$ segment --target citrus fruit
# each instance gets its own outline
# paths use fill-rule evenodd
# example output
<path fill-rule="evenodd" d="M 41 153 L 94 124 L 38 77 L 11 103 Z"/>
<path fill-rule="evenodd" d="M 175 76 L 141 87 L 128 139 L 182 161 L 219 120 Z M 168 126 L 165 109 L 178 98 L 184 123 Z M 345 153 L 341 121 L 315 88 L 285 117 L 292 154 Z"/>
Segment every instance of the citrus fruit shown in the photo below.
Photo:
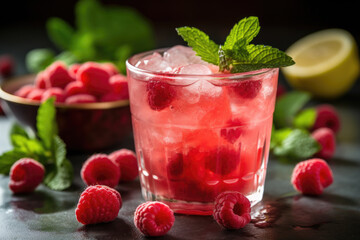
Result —
<path fill-rule="evenodd" d="M 353 36 L 345 30 L 341 29 L 328 29 L 319 31 L 306 36 L 297 41 L 289 47 L 286 53 L 292 57 L 296 63 L 295 65 L 288 67 L 282 69 L 284 76 L 293 88 L 310 92 L 316 97 L 327 98 L 336 98 L 346 93 L 351 87 L 359 75 L 359 69 L 360 65 L 357 46 Z"/>

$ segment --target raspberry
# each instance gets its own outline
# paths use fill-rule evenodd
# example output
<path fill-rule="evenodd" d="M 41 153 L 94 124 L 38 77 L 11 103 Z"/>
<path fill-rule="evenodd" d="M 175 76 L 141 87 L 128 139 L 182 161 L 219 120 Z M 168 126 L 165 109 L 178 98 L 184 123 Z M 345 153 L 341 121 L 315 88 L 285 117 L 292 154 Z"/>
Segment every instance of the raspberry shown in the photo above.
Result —
<path fill-rule="evenodd" d="M 113 92 L 117 93 L 120 95 L 121 99 L 129 99 L 128 84 L 126 76 L 124 76 L 120 74 L 116 74 L 109 79 L 110 84 L 113 90 Z"/>
<path fill-rule="evenodd" d="M 214 149 L 207 154 L 206 154 L 204 158 L 205 162 L 205 168 L 213 172 L 218 174 L 225 175 L 230 173 L 235 170 L 240 160 L 240 156 L 238 154 L 235 150 L 220 146 L 220 147 Z"/>
<path fill-rule="evenodd" d="M 35 89 L 36 88 L 32 85 L 25 85 L 23 86 L 16 91 L 15 90 L 14 95 L 19 96 L 17 97 L 27 98 L 27 97 L 31 91 Z"/>
<path fill-rule="evenodd" d="M 65 93 L 63 89 L 55 87 L 45 90 L 44 93 L 42 95 L 41 101 L 44 101 L 51 97 L 55 97 L 55 102 L 56 102 L 60 103 L 65 101 Z"/>
<path fill-rule="evenodd" d="M 176 93 L 173 87 L 167 83 L 157 80 L 150 80 L 147 84 L 147 90 L 148 94 L 147 97 L 149 105 L 153 110 L 155 110 L 159 111 L 169 106 L 175 97 Z"/>
<path fill-rule="evenodd" d="M 115 75 L 119 73 L 117 68 L 114 64 L 110 62 L 105 62 L 107 63 L 103 63 L 101 64 L 103 68 L 107 69 L 111 74 L 111 75 Z"/>
<path fill-rule="evenodd" d="M 317 153 L 316 153 L 315 157 L 326 159 L 330 159 L 334 155 L 336 147 L 336 143 L 334 133 L 331 129 L 327 128 L 319 128 L 312 133 L 312 137 L 321 145 L 321 150 Z"/>
<path fill-rule="evenodd" d="M 66 98 L 65 101 L 65 103 L 69 104 L 86 103 L 92 103 L 96 102 L 96 98 L 93 96 L 89 94 L 77 94 Z"/>
<path fill-rule="evenodd" d="M 126 149 L 122 149 L 115 151 L 110 154 L 109 157 L 112 161 L 116 163 L 120 170 L 120 181 L 130 181 L 135 179 L 138 175 L 138 168 L 137 159 L 135 154 L 133 151 Z"/>
<path fill-rule="evenodd" d="M 338 114 L 335 109 L 335 108 L 330 105 L 326 104 L 323 104 L 316 107 L 317 116 L 313 127 L 313 130 L 324 127 L 330 128 L 335 134 L 339 131 L 340 127 L 340 119 Z"/>
<path fill-rule="evenodd" d="M 56 61 L 46 68 L 46 73 L 48 78 L 47 82 L 48 80 L 50 87 L 58 87 L 64 89 L 68 83 L 69 83 L 76 80 L 75 79 L 71 77 L 67 70 L 67 68 L 65 64 L 60 61 Z"/>
<path fill-rule="evenodd" d="M 76 75 L 77 79 L 82 82 L 88 91 L 90 93 L 96 96 L 99 96 L 111 91 L 111 86 L 109 82 L 109 77 L 110 79 L 111 74 L 107 69 L 103 67 L 99 64 L 94 62 L 87 62 L 82 65 L 79 69 Z"/>
<path fill-rule="evenodd" d="M 294 169 L 292 174 L 291 181 L 295 189 L 303 194 L 312 195 L 318 195 L 322 194 L 324 188 L 325 188 L 332 184 L 333 180 L 333 175 L 331 170 L 327 163 L 321 159 L 315 158 L 309 160 L 303 161 L 297 164 Z"/>
<path fill-rule="evenodd" d="M 278 85 L 277 87 L 276 98 L 278 98 L 286 94 L 287 90 L 286 89 L 283 85 L 279 84 Z"/>
<path fill-rule="evenodd" d="M 81 66 L 81 64 L 76 63 L 71 65 L 70 65 L 68 69 L 68 72 L 71 77 L 75 79 L 76 79 L 76 74 L 78 70 Z"/>
<path fill-rule="evenodd" d="M 50 84 L 49 85 L 47 78 L 48 80 L 48 77 L 45 71 L 43 71 L 39 72 L 36 76 L 35 81 L 35 87 L 37 88 L 44 89 L 48 88 Z"/>
<path fill-rule="evenodd" d="M 238 119 L 236 119 L 228 121 L 228 124 L 226 128 L 222 128 L 220 131 L 220 136 L 227 140 L 228 141 L 233 144 L 241 135 L 243 131 L 239 126 L 242 125 L 242 121 Z"/>
<path fill-rule="evenodd" d="M 40 89 L 36 88 L 34 89 L 28 94 L 26 98 L 30 99 L 31 100 L 37 101 L 41 101 L 42 97 L 43 94 L 45 90 L 44 89 Z"/>
<path fill-rule="evenodd" d="M 120 193 L 114 189 L 106 186 L 100 185 L 96 185 L 87 187 L 82 193 L 79 200 L 77 207 L 75 211 L 77 221 L 83 224 L 93 224 L 113 221 L 117 217 L 120 210 L 122 206 L 122 201 Z"/>
<path fill-rule="evenodd" d="M 81 171 L 81 177 L 87 185 L 97 185 L 95 184 L 105 185 L 110 187 L 114 187 L 118 185 L 120 177 L 120 172 L 119 168 L 115 163 L 110 160 L 106 154 L 95 154 L 88 158 L 83 165 Z"/>
<path fill-rule="evenodd" d="M 42 164 L 30 158 L 22 158 L 15 162 L 12 166 L 10 170 L 10 177 L 9 188 L 15 193 L 26 193 L 33 192 L 38 185 L 43 181 L 45 170 Z"/>
<path fill-rule="evenodd" d="M 86 94 L 87 92 L 87 91 L 83 83 L 79 81 L 73 81 L 75 82 L 70 82 L 65 88 L 65 93 L 67 97 L 78 94 Z"/>
<path fill-rule="evenodd" d="M 14 65 L 14 61 L 12 57 L 9 55 L 4 55 L 0 56 L 0 76 L 6 77 L 10 76 L 13 72 Z"/>
<path fill-rule="evenodd" d="M 244 80 L 246 81 L 241 81 L 232 86 L 232 90 L 233 89 L 235 93 L 244 98 L 251 99 L 256 97 L 262 87 L 262 81 L 260 80 Z"/>
<path fill-rule="evenodd" d="M 230 229 L 238 229 L 242 228 L 250 222 L 251 218 L 250 214 L 251 210 L 251 206 L 250 202 L 244 195 L 239 192 L 231 191 L 226 191 L 218 195 L 215 200 L 215 205 L 213 213 L 213 216 L 217 223 L 225 228 Z"/>
<path fill-rule="evenodd" d="M 174 223 L 175 219 L 173 211 L 169 207 L 169 206 L 163 203 L 154 201 L 156 202 L 146 202 L 138 206 L 134 214 L 134 221 L 135 225 L 144 235 L 151 236 L 161 236 L 166 234 L 170 230 Z"/>
<path fill-rule="evenodd" d="M 182 153 L 175 153 L 170 157 L 168 158 L 167 169 L 167 175 L 170 180 L 176 180 L 180 178 L 181 178 L 182 175 L 184 170 L 183 155 Z"/>

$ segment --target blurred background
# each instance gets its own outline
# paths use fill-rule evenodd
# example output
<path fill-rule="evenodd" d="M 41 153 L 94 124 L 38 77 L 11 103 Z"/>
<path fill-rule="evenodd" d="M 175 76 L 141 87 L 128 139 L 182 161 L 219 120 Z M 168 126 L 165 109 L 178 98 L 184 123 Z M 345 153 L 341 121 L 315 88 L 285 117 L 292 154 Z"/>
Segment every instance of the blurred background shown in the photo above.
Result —
<path fill-rule="evenodd" d="M 133 1 L 99 0 L 103 5 L 108 6 L 116 5 L 132 7 L 148 20 L 154 32 L 156 47 L 165 47 L 184 43 L 177 34 L 174 28 L 187 25 L 196 27 L 206 32 L 218 43 L 223 42 L 232 26 L 243 17 L 250 16 L 258 16 L 262 28 L 259 35 L 253 41 L 258 44 L 267 44 L 285 50 L 294 42 L 304 36 L 316 31 L 328 28 L 341 28 L 350 32 L 359 44 L 360 40 L 360 29 L 357 25 L 358 19 L 358 10 L 350 0 L 337 1 L 311 0 L 257 0 L 249 1 L 235 0 L 213 1 L 197 1 L 193 0 L 171 1 L 160 0 L 152 1 Z M 46 29 L 46 21 L 52 17 L 59 17 L 75 28 L 75 8 L 77 1 L 73 0 L 56 0 L 50 1 L 38 0 L 30 1 L 3 1 L 1 5 L 0 24 L 0 54 L 8 54 L 14 57 L 16 65 L 14 69 L 14 75 L 24 74 L 28 72 L 25 62 L 25 56 L 31 50 L 37 48 L 50 48 L 56 51 L 60 51 L 49 38 Z M 279 82 L 283 82 L 282 76 Z M 358 84 L 354 88 L 359 89 Z"/>

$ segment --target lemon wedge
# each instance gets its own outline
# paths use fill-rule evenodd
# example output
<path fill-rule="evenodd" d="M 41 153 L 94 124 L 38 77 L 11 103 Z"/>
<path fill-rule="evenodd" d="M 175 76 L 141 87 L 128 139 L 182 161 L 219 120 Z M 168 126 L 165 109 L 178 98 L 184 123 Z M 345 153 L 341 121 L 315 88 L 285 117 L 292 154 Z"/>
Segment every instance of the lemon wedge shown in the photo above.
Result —
<path fill-rule="evenodd" d="M 311 92 L 315 97 L 328 98 L 336 98 L 346 93 L 351 87 L 359 76 L 360 65 L 357 46 L 353 36 L 345 30 L 341 29 L 328 29 L 319 31 L 306 36 L 297 41 L 286 50 L 286 53 L 293 58 L 296 64 L 282 69 L 283 74 L 291 86 L 296 89 Z"/>

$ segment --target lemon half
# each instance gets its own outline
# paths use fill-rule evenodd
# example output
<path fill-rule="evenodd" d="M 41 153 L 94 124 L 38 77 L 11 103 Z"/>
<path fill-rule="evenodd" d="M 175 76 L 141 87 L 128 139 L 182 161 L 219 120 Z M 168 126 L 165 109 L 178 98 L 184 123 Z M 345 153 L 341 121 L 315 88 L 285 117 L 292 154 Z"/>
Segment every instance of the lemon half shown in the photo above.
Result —
<path fill-rule="evenodd" d="M 359 76 L 360 65 L 357 46 L 355 40 L 350 33 L 342 29 L 327 29 L 307 35 L 290 46 L 286 53 L 293 58 L 296 64 L 282 69 L 283 74 L 293 88 L 310 92 L 316 97 L 327 98 L 336 98 L 346 93 L 351 87 Z"/>

